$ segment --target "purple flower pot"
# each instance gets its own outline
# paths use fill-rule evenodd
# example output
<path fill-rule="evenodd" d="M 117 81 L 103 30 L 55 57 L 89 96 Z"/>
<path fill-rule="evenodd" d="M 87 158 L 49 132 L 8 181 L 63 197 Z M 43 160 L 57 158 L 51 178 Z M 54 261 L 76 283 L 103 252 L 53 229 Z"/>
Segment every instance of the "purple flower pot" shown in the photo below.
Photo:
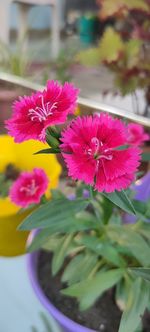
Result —
<path fill-rule="evenodd" d="M 45 295 L 42 289 L 39 284 L 37 274 L 37 270 L 38 252 L 33 252 L 35 253 L 29 254 L 27 256 L 27 266 L 30 280 L 33 288 L 37 296 L 43 305 L 44 307 L 57 322 L 60 326 L 63 332 L 97 332 L 95 331 L 90 329 L 82 326 L 80 324 L 76 323 L 60 312 L 49 300 Z M 37 232 L 38 231 L 32 231 L 30 234 L 28 243 L 30 243 L 32 238 L 34 237 Z"/>

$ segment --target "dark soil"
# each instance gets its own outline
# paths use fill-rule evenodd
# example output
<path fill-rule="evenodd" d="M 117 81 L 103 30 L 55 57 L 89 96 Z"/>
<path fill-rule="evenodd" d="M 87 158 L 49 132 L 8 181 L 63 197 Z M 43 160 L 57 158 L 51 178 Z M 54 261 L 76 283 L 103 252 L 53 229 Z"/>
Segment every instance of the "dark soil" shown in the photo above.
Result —
<path fill-rule="evenodd" d="M 52 256 L 49 252 L 41 251 L 39 256 L 38 265 L 38 276 L 40 284 L 45 294 L 56 307 L 65 315 L 82 325 L 95 330 L 95 331 L 112 332 L 117 332 L 121 316 L 121 312 L 115 304 L 113 299 L 113 295 L 112 291 L 105 293 L 95 304 L 92 308 L 86 311 L 82 312 L 79 311 L 77 300 L 75 299 L 61 294 L 60 291 L 66 285 L 62 285 L 60 280 L 61 276 L 61 271 L 57 276 L 53 277 L 51 273 L 51 260 Z"/>
<path fill-rule="evenodd" d="M 102 295 L 92 308 L 83 312 L 79 311 L 79 307 L 76 299 L 66 296 L 62 295 L 59 291 L 67 285 L 62 284 L 60 280 L 62 271 L 61 271 L 54 278 L 51 273 L 51 264 L 52 254 L 43 250 L 39 253 L 38 266 L 38 276 L 40 285 L 48 299 L 65 315 L 74 321 L 82 325 L 92 329 L 98 332 L 118 332 L 119 324 L 121 317 L 121 312 L 115 303 L 114 298 L 114 290 L 110 290 Z M 150 332 L 150 312 L 146 311 L 143 320 L 143 332 Z"/>

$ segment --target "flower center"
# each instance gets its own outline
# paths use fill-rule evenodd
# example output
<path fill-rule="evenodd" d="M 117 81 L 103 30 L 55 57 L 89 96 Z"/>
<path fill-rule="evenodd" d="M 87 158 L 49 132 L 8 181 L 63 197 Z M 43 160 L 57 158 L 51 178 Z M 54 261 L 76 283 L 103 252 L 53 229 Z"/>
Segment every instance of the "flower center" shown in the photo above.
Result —
<path fill-rule="evenodd" d="M 29 109 L 29 115 L 31 119 L 31 121 L 34 121 L 39 120 L 37 121 L 41 122 L 45 121 L 48 117 L 48 116 L 52 115 L 55 109 L 57 109 L 57 102 L 54 102 L 52 105 L 51 102 L 44 103 L 44 98 L 45 97 L 41 96 L 41 102 L 42 106 L 40 107 L 38 106 L 37 105 L 35 109 Z"/>
<path fill-rule="evenodd" d="M 104 148 L 104 146 L 103 142 L 98 139 L 97 137 L 93 137 L 91 140 L 90 144 L 90 148 L 86 148 L 85 151 L 86 154 L 92 157 L 97 160 L 101 159 L 112 160 L 113 156 L 111 150 L 112 149 Z"/>
<path fill-rule="evenodd" d="M 22 192 L 26 194 L 26 196 L 34 196 L 36 193 L 39 187 L 38 185 L 37 187 L 34 179 L 32 179 L 30 184 L 26 185 L 27 186 L 23 186 L 20 188 L 20 192 Z"/>

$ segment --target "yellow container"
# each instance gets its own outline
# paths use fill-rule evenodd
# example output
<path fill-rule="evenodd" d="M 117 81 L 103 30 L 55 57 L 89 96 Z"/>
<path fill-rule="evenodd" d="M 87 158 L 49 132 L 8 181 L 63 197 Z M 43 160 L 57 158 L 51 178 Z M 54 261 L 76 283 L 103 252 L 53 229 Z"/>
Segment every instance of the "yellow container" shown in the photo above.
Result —
<path fill-rule="evenodd" d="M 40 155 L 32 155 L 37 151 L 46 148 L 45 144 L 32 140 L 20 144 L 14 143 L 12 138 L 6 135 L 2 135 L 0 138 L 0 173 L 3 172 L 8 164 L 13 164 L 17 168 L 22 171 L 30 171 L 34 168 L 40 168 L 44 169 L 46 173 L 49 178 L 49 186 L 46 195 L 50 197 L 50 189 L 57 187 L 60 173 L 61 173 L 61 167 L 56 158 L 55 155 L 50 155 L 44 154 Z M 6 198 L 0 198 L 0 256 L 13 256 L 20 255 L 25 253 L 26 240 L 28 235 L 28 232 L 17 231 L 17 227 L 26 216 L 29 212 L 18 213 L 20 208 L 11 202 L 8 197 Z"/>

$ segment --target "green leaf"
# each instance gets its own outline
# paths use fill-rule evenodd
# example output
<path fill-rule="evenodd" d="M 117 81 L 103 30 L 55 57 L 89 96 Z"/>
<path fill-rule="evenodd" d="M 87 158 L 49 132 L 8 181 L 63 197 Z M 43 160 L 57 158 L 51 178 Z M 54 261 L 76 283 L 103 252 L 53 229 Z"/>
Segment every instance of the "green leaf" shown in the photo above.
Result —
<path fill-rule="evenodd" d="M 59 243 L 54 253 L 52 261 L 52 274 L 54 275 L 58 274 L 57 273 L 60 269 L 61 268 L 65 258 L 67 254 L 67 250 L 72 240 L 73 235 L 71 234 L 64 236 L 60 242 L 59 240 Z"/>
<path fill-rule="evenodd" d="M 149 205 L 150 207 L 149 202 L 150 201 L 146 202 L 145 202 L 137 200 L 133 200 L 132 202 L 134 207 L 136 211 L 137 216 L 142 220 L 145 221 L 149 219 L 150 219 L 150 212 Z"/>
<path fill-rule="evenodd" d="M 146 152 L 148 153 L 144 152 L 146 153 L 142 153 L 142 161 L 150 161 L 150 153 Z"/>
<path fill-rule="evenodd" d="M 79 218 L 69 218 L 62 222 L 61 217 L 60 220 L 56 223 L 52 223 L 50 227 L 42 229 L 40 231 L 32 241 L 32 242 L 28 248 L 28 252 L 31 252 L 36 250 L 40 248 L 41 247 L 50 250 L 51 248 L 51 241 L 53 241 L 54 235 L 56 233 L 73 233 L 78 231 L 91 230 L 98 229 L 97 224 L 94 219 L 95 218 L 87 219 L 80 218 L 80 212 L 79 214 Z"/>
<path fill-rule="evenodd" d="M 98 48 L 91 48 L 89 49 L 80 51 L 77 55 L 76 58 L 77 61 L 82 64 L 88 67 L 93 66 L 95 66 L 99 64 L 100 63 L 100 59 L 99 52 Z"/>
<path fill-rule="evenodd" d="M 127 303 L 128 293 L 131 286 L 132 281 L 128 278 L 123 278 L 116 286 L 115 297 L 115 301 L 117 305 L 120 309 L 122 312 L 125 308 Z"/>
<path fill-rule="evenodd" d="M 148 222 L 149 223 L 143 222 L 141 225 L 141 227 L 137 228 L 137 232 L 138 232 L 145 238 L 150 241 L 150 223 Z"/>
<path fill-rule="evenodd" d="M 57 189 L 52 189 L 50 190 L 52 198 L 53 199 L 57 200 L 55 199 L 61 199 L 66 198 L 66 197 L 62 191 Z"/>
<path fill-rule="evenodd" d="M 67 282 L 68 284 L 69 285 L 79 282 L 79 281 L 87 279 L 91 271 L 95 266 L 97 261 L 97 256 L 90 253 L 91 252 L 87 252 L 78 255 L 72 258 L 70 262 L 65 269 L 65 270 L 61 278 L 62 282 Z M 81 272 L 82 270 L 82 274 Z"/>
<path fill-rule="evenodd" d="M 32 242 L 28 245 L 27 252 L 33 252 L 37 250 L 43 246 L 47 241 L 48 243 L 49 237 L 53 243 L 53 239 L 51 239 L 51 229 L 47 228 L 46 229 L 40 230 L 32 240 Z M 54 243 L 56 244 L 57 242 L 54 236 Z"/>
<path fill-rule="evenodd" d="M 131 146 L 127 144 L 124 144 L 126 145 L 122 145 L 114 148 L 112 150 L 122 151 L 127 149 Z"/>
<path fill-rule="evenodd" d="M 101 62 L 106 61 L 110 63 L 117 60 L 121 52 L 123 52 L 124 48 L 124 44 L 119 34 L 112 28 L 110 27 L 106 29 L 101 39 L 99 46 L 99 57 Z"/>
<path fill-rule="evenodd" d="M 60 153 L 60 149 L 58 148 L 46 148 L 48 149 L 43 149 L 34 153 L 34 155 L 43 154 L 51 154 Z"/>
<path fill-rule="evenodd" d="M 150 282 L 150 268 L 144 268 L 138 267 L 140 268 L 130 268 L 129 271 L 130 271 L 137 276 L 142 278 L 147 281 Z"/>
<path fill-rule="evenodd" d="M 116 205 L 123 210 L 129 213 L 134 215 L 136 214 L 135 209 L 132 203 L 128 197 L 125 191 L 120 191 L 122 192 L 116 191 L 115 191 L 111 193 L 104 193 L 103 191 L 102 195 L 103 195 Z"/>
<path fill-rule="evenodd" d="M 149 303 L 150 289 L 149 284 L 145 282 L 144 282 L 139 278 L 135 280 L 135 281 L 130 289 L 130 291 L 128 295 L 128 299 L 126 308 L 122 316 L 121 322 L 120 323 L 119 332 L 135 332 L 139 325 L 141 320 L 141 316 L 144 312 Z"/>
<path fill-rule="evenodd" d="M 116 269 L 104 272 L 100 272 L 95 276 L 91 279 L 84 280 L 61 291 L 63 295 L 68 295 L 73 297 L 77 297 L 80 303 L 80 308 L 81 310 L 85 310 L 92 306 L 93 304 L 99 296 L 101 296 L 103 292 L 112 287 L 121 279 L 124 273 L 124 269 Z"/>
<path fill-rule="evenodd" d="M 41 247 L 46 249 L 51 250 L 51 241 L 53 241 L 54 235 L 54 234 L 59 233 L 65 233 L 67 234 L 82 231 L 98 229 L 98 227 L 97 223 L 94 218 L 89 219 L 85 219 L 81 218 L 80 220 L 80 212 L 79 215 L 79 219 L 78 217 L 76 218 L 68 219 L 62 223 L 61 218 L 60 221 L 54 224 L 51 224 L 51 226 L 45 229 L 45 228 L 40 230 L 40 231 L 32 241 L 32 242 L 28 248 L 28 252 L 31 252 L 36 250 L 40 248 Z M 76 251 L 77 250 L 73 250 L 73 252 Z M 52 240 L 51 238 L 52 235 Z"/>
<path fill-rule="evenodd" d="M 90 249 L 98 255 L 102 256 L 103 257 L 109 262 L 113 263 L 114 265 L 118 267 L 122 267 L 126 265 L 126 263 L 123 258 L 119 255 L 115 247 L 110 244 L 110 243 L 103 241 L 99 238 L 99 240 L 96 236 L 90 235 L 91 236 L 85 235 L 81 237 L 80 243 L 86 246 L 86 248 Z"/>
<path fill-rule="evenodd" d="M 88 200 L 78 199 L 74 201 L 70 201 L 67 199 L 60 199 L 56 200 L 52 200 L 37 209 L 27 217 L 19 227 L 20 230 L 30 230 L 36 228 L 47 228 L 52 227 L 55 231 L 63 231 L 63 227 L 69 224 L 69 220 L 74 219 L 75 219 L 75 214 L 82 210 L 86 208 L 88 204 Z M 59 227 L 57 227 L 57 222 L 59 225 Z M 56 230 L 55 228 L 56 225 Z M 60 226 L 60 230 L 59 229 Z"/>
<path fill-rule="evenodd" d="M 110 218 L 109 220 L 109 224 L 112 225 L 122 225 L 122 218 L 120 214 L 116 213 L 116 211 L 113 211 L 113 213 Z"/>
<path fill-rule="evenodd" d="M 107 228 L 107 234 L 110 238 L 113 241 L 117 242 L 120 246 L 125 247 L 128 249 L 141 265 L 144 266 L 149 267 L 150 265 L 150 247 L 148 244 L 141 235 L 132 230 L 132 226 L 125 226 L 127 225 L 122 226 L 108 225 Z"/>
<path fill-rule="evenodd" d="M 131 39 L 125 43 L 125 55 L 126 67 L 128 68 L 132 68 L 137 65 L 138 67 L 139 61 L 139 54 L 141 50 L 142 41 L 138 39 Z"/>
<path fill-rule="evenodd" d="M 101 203 L 102 211 L 102 218 L 104 222 L 104 224 L 107 224 L 110 219 L 110 218 L 113 214 L 113 212 L 112 214 L 114 206 L 113 203 L 109 200 L 107 200 L 109 199 L 103 196 L 103 199 Z"/>

